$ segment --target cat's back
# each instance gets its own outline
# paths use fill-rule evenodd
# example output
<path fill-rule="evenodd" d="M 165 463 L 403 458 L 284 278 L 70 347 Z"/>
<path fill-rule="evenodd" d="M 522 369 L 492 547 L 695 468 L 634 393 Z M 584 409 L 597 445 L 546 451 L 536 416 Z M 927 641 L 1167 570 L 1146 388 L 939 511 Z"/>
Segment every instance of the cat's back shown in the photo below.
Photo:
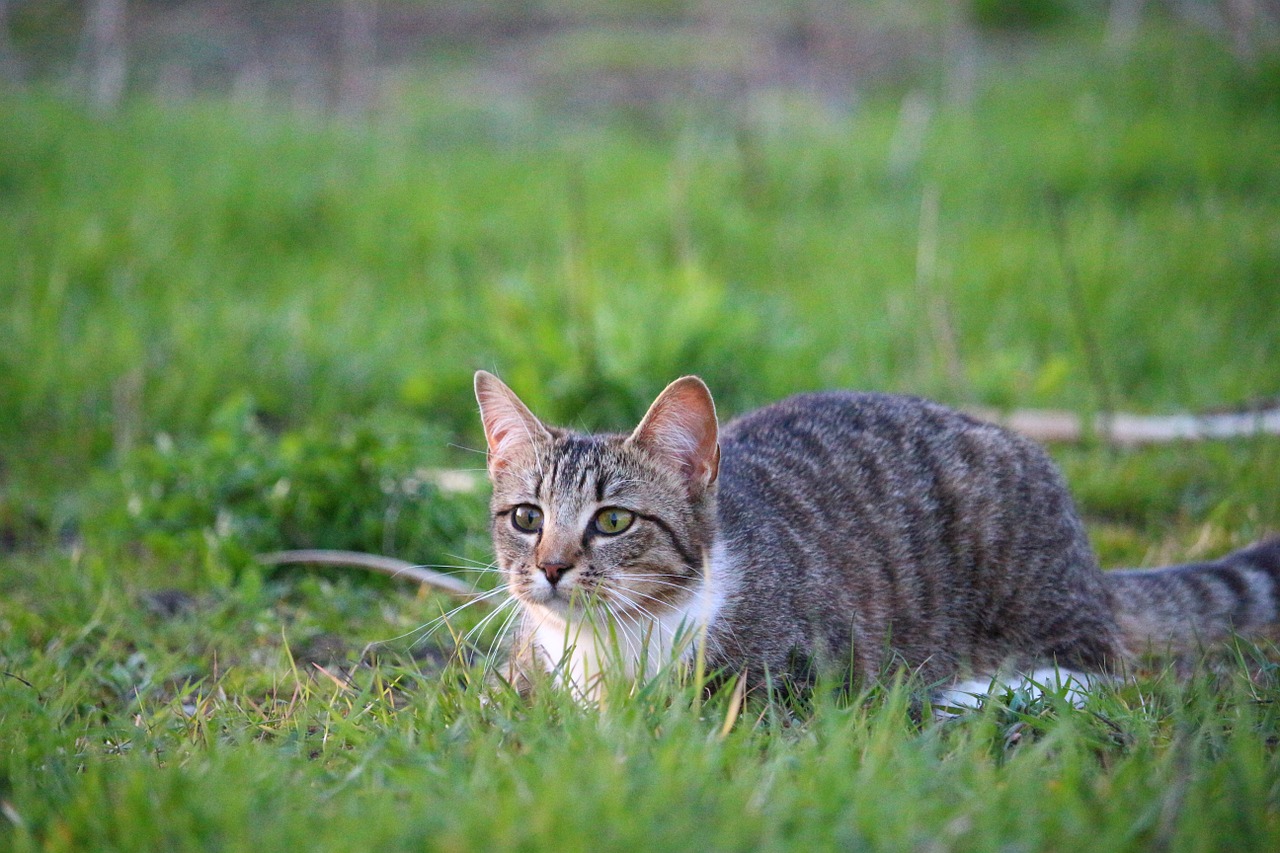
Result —
<path fill-rule="evenodd" d="M 1001 428 L 927 400 L 901 395 L 836 391 L 797 395 L 732 420 L 721 432 L 720 516 L 722 528 L 765 549 L 782 547 L 811 557 L 814 569 L 822 569 L 849 557 L 905 570 L 967 569 L 976 558 L 991 560 L 997 553 L 969 554 L 976 546 L 989 553 L 1016 531 L 1033 504 L 1041 514 L 1075 516 L 1055 468 L 1039 447 Z"/>
<path fill-rule="evenodd" d="M 1087 622 L 1106 619 L 1105 596 L 1091 578 L 1097 572 L 1082 526 L 1057 469 L 1039 446 L 1000 427 L 915 397 L 859 392 L 822 392 L 795 396 L 730 421 L 722 430 L 718 519 L 740 579 L 732 611 L 743 636 L 762 638 L 772 649 L 752 649 L 750 655 L 780 661 L 779 654 L 846 654 L 851 640 L 891 637 L 895 650 L 918 666 L 928 659 L 998 655 L 1027 643 L 1037 607 L 1053 612 L 1075 605 Z M 866 654 L 866 668 L 874 667 L 876 655 Z"/>
<path fill-rule="evenodd" d="M 933 402 L 916 397 L 865 392 L 828 391 L 796 395 L 732 420 L 721 430 L 723 477 L 721 493 L 743 488 L 753 490 L 767 484 L 761 482 L 761 475 L 780 480 L 777 485 L 811 494 L 846 491 L 851 488 L 869 495 L 888 495 L 928 480 L 979 483 L 966 476 L 970 468 L 1045 463 L 1050 477 L 1053 472 L 1039 447 L 1001 428 Z"/>
<path fill-rule="evenodd" d="M 808 440 L 816 438 L 823 444 L 834 444 L 856 437 L 895 441 L 923 434 L 957 434 L 971 430 L 1013 437 L 1002 429 L 940 404 L 918 397 L 882 393 L 850 391 L 822 391 L 794 395 L 735 418 L 721 428 L 720 438 L 725 447 L 788 448 L 810 453 L 817 448 Z"/>

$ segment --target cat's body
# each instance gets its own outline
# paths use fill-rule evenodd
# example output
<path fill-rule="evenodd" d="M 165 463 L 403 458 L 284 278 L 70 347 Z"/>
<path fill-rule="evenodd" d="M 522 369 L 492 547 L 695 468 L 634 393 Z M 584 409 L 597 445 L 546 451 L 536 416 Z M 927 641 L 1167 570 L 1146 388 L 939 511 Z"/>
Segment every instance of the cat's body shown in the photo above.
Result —
<path fill-rule="evenodd" d="M 1104 574 L 1098 568 L 1077 512 L 1056 467 L 1036 444 L 995 426 L 917 398 L 837 392 L 797 396 L 741 417 L 719 430 L 709 392 L 689 376 L 670 385 L 632 435 L 583 435 L 546 428 L 494 376 L 480 373 L 476 385 L 490 449 L 495 546 L 510 589 L 525 611 L 512 651 L 517 670 L 547 669 L 589 696 L 603 668 L 654 669 L 677 652 L 703 648 L 708 668 L 744 673 L 748 682 L 808 678 L 815 665 L 867 680 L 901 664 L 933 684 L 1050 666 L 1083 673 L 1108 673 L 1142 649 L 1187 651 L 1237 631 L 1262 631 L 1276 623 L 1280 578 L 1280 539 L 1202 566 Z"/>

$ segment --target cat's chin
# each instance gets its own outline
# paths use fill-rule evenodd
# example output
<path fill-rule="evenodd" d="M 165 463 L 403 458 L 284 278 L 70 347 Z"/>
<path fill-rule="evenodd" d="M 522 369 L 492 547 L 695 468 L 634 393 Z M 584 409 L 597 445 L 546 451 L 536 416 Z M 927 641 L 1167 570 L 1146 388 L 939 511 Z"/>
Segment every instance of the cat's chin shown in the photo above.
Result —
<path fill-rule="evenodd" d="M 524 603 L 550 612 L 562 617 L 567 616 L 570 612 L 571 599 L 568 593 L 557 588 L 535 585 L 520 592 L 516 597 Z"/>
<path fill-rule="evenodd" d="M 606 614 L 608 609 L 601 609 L 584 600 L 582 593 L 560 588 L 535 588 L 522 591 L 517 597 L 526 607 L 542 614 L 556 617 L 560 621 L 579 621 L 591 614 Z"/>

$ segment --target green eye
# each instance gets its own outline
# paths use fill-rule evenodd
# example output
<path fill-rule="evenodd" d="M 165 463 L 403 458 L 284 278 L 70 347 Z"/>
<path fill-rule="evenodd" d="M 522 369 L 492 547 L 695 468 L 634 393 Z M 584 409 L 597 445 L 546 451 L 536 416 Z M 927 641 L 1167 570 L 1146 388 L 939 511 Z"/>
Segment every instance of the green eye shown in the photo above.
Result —
<path fill-rule="evenodd" d="M 520 531 L 533 533 L 539 531 L 543 524 L 543 513 L 538 507 L 527 504 L 523 504 L 516 507 L 512 512 L 512 523 Z"/>
<path fill-rule="evenodd" d="M 599 532 L 606 535 L 617 535 L 628 529 L 632 524 L 635 517 L 633 512 L 619 508 L 606 508 L 598 513 L 594 522 L 595 529 Z"/>

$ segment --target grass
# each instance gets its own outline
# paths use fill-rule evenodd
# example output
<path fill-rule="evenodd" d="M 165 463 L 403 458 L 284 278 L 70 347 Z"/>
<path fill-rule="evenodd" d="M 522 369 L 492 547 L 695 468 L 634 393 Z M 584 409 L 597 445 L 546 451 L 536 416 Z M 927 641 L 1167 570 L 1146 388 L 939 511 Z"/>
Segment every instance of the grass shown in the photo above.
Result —
<path fill-rule="evenodd" d="M 872 90 L 849 115 L 798 101 L 737 103 L 713 114 L 668 111 L 578 119 L 534 108 L 417 99 L 398 113 L 355 124 L 225 102 L 132 103 L 114 117 L 94 116 L 52 94 L 29 90 L 0 98 L 0 633 L 0 849 L 810 849 L 1277 849 L 1280 845 L 1280 677 L 1271 658 L 1249 647 L 1185 680 L 1157 670 L 1097 691 L 1084 708 L 1012 692 L 950 722 L 921 721 L 912 684 L 869 685 L 852 698 L 821 688 L 808 706 L 737 705 L 671 676 L 635 686 L 631 698 L 589 711 L 554 693 L 481 702 L 477 665 L 453 655 L 453 640 L 483 618 L 468 610 L 426 638 L 419 632 L 450 603 L 349 573 L 255 570 L 248 551 L 314 543 L 363 547 L 456 566 L 488 561 L 479 496 L 440 491 L 421 475 L 436 466 L 478 467 L 470 371 L 496 368 L 541 414 L 577 426 L 626 426 L 672 376 L 701 372 L 729 414 L 803 388 L 845 386 L 926 393 L 954 403 L 1094 409 L 1099 403 L 1077 330 L 1086 321 L 1117 401 L 1127 409 L 1168 411 L 1237 404 L 1280 388 L 1279 94 L 1265 58 L 1252 70 L 1188 31 L 1150 32 L 1128 58 L 1106 55 L 1093 35 L 1040 43 L 986 65 L 974 104 L 947 107 L 930 84 Z M 1151 564 L 1217 554 L 1280 528 L 1280 443 L 1254 440 L 1121 452 L 1095 447 L 1057 449 L 1105 565 Z M 1075 269 L 1083 303 L 1073 305 L 1063 254 Z"/>
<path fill-rule="evenodd" d="M 198 430 L 234 389 L 244 389 L 274 418 L 297 422 L 393 405 L 475 437 L 465 379 L 474 367 L 496 368 L 549 414 L 567 420 L 591 411 L 600 424 L 635 417 L 665 380 L 695 363 L 732 412 L 804 387 L 847 386 L 916 391 L 960 403 L 1094 406 L 1060 258 L 1063 249 L 1078 270 L 1086 315 L 1122 403 L 1163 410 L 1237 403 L 1277 384 L 1274 302 L 1277 256 L 1276 94 L 1215 46 L 1177 32 L 1124 62 L 1101 55 L 1082 63 L 1075 41 L 993 69 L 971 110 L 932 106 L 924 123 L 904 121 L 901 93 L 873 92 L 853 115 L 806 112 L 793 122 L 748 105 L 705 118 L 662 114 L 646 122 L 562 120 L 423 100 L 378 124 L 350 126 L 219 102 L 171 106 L 140 102 L 105 120 L 50 98 L 7 95 L 0 165 L 2 279 L 10 307 L 0 345 L 0 392 L 9 402 L 0 429 L 12 445 L 54 423 L 66 468 L 77 469 L 157 431 Z M 922 233 L 922 198 L 937 198 L 936 225 Z M 1061 206 L 1066 246 L 1055 240 L 1048 199 Z M 938 341 L 938 314 L 955 336 L 955 360 Z M 921 245 L 936 247 L 924 281 L 918 273 Z M 1146 319 L 1159 310 L 1160 335 Z"/>
<path fill-rule="evenodd" d="M 975 714 L 942 724 L 919 724 L 902 685 L 874 689 L 847 702 L 822 691 L 802 719 L 780 718 L 761 705 L 726 727 L 732 704 L 721 696 L 703 705 L 671 679 L 647 685 L 625 702 L 595 713 L 551 693 L 528 705 L 506 696 L 484 706 L 458 666 L 424 677 L 418 664 L 394 653 L 339 679 L 302 665 L 282 646 L 250 660 L 223 658 L 218 671 L 161 684 L 159 674 L 260 642 L 289 618 L 286 605 L 225 601 L 175 625 L 124 614 L 109 593 L 87 588 L 61 614 L 80 618 L 38 638 L 36 627 L 16 626 L 43 651 L 19 664 L 31 684 L 4 681 L 6 835 L 13 849 L 243 849 L 303 845 L 310 849 L 550 847 L 561 849 L 633 849 L 638 845 L 723 850 L 821 846 L 982 850 L 1012 842 L 1032 850 L 1085 842 L 1113 850 L 1165 845 L 1183 849 L 1270 849 L 1280 836 L 1277 818 L 1276 669 L 1182 682 L 1169 677 L 1100 690 L 1081 711 L 1064 702 L 1011 695 Z M 353 589 L 306 583 L 297 597 L 319 614 Z M 424 602 L 401 598 L 388 605 L 403 620 L 423 619 Z M 358 632 L 362 614 L 347 614 L 348 631 Z"/>

